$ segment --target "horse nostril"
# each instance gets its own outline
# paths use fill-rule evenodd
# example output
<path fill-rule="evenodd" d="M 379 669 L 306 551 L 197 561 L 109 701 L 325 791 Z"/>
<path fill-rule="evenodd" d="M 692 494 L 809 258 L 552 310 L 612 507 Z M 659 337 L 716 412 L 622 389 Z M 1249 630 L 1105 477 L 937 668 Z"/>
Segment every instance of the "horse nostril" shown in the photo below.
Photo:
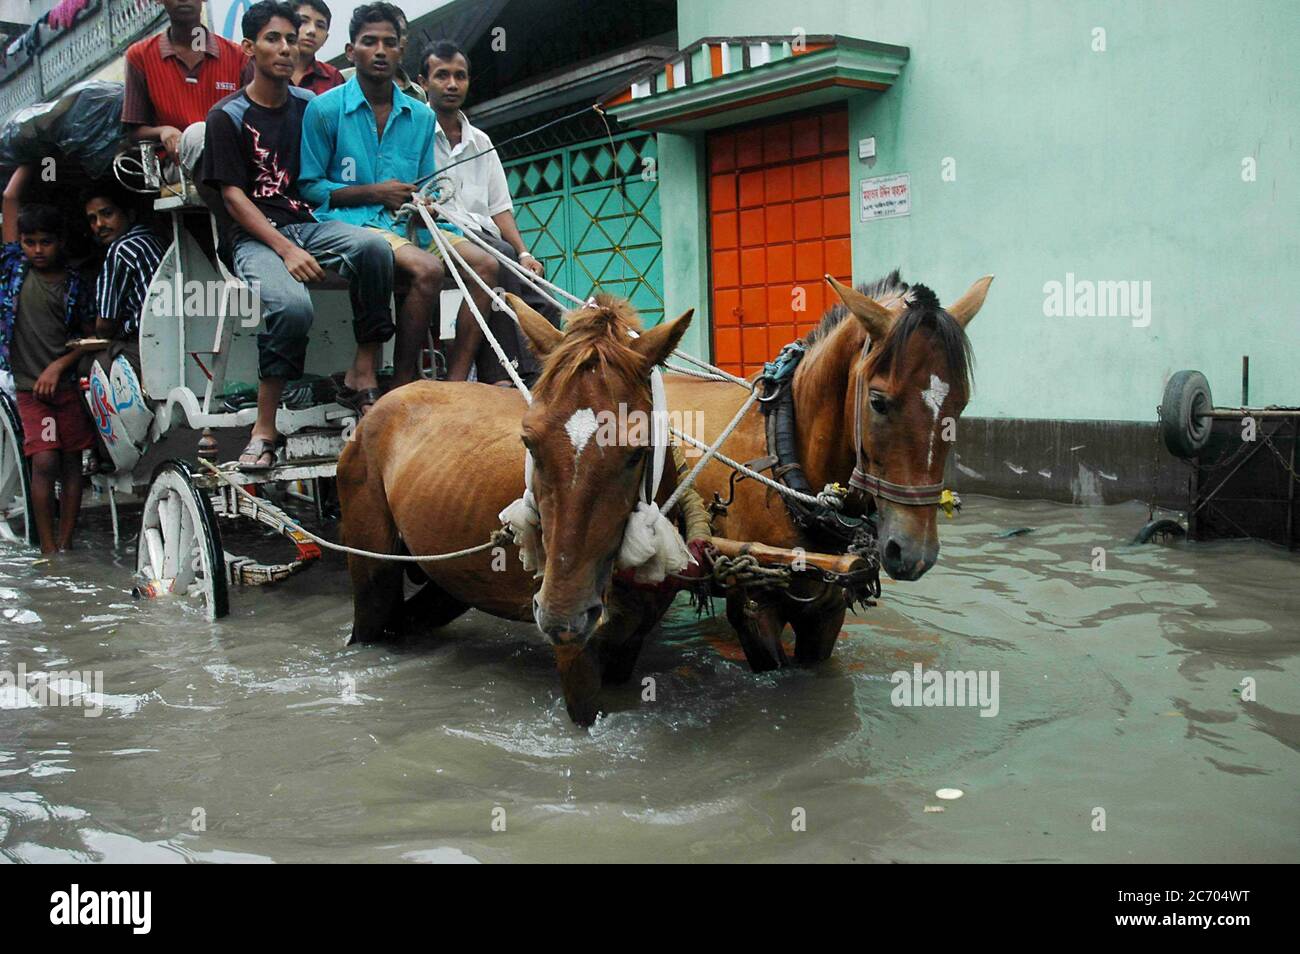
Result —
<path fill-rule="evenodd" d="M 891 539 L 887 542 L 883 552 L 883 558 L 891 564 L 897 564 L 901 559 L 902 554 L 901 547 L 896 540 Z"/>

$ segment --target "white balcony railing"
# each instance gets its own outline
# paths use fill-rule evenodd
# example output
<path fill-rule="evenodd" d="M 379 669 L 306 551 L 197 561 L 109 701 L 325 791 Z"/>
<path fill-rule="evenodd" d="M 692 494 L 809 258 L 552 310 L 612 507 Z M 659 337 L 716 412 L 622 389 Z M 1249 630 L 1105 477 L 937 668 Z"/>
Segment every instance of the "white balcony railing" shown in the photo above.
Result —
<path fill-rule="evenodd" d="M 56 31 L 45 25 L 39 26 L 42 42 L 38 51 L 30 57 L 18 50 L 0 72 L 0 121 L 7 119 L 13 112 L 37 102 L 51 100 L 72 84 L 87 78 L 112 59 L 123 54 L 130 43 L 160 28 L 166 15 L 156 0 L 91 0 L 71 29 Z"/>

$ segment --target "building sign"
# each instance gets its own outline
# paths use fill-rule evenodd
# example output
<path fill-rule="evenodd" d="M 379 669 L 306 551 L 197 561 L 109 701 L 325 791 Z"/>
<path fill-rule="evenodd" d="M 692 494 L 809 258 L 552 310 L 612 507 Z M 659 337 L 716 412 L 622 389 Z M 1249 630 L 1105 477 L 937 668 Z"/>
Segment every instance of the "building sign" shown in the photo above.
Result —
<path fill-rule="evenodd" d="M 860 220 L 865 221 L 883 218 L 906 216 L 910 214 L 910 174 L 904 173 L 896 175 L 864 179 L 860 181 L 861 193 L 861 205 Z"/>

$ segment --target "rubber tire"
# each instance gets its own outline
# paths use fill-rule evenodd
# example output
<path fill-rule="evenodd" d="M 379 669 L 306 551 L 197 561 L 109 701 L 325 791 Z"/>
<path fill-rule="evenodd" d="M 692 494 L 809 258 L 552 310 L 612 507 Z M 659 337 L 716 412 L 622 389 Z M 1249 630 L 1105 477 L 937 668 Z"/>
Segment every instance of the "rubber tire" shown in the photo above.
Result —
<path fill-rule="evenodd" d="M 0 415 L 4 416 L 0 424 L 0 441 L 7 441 L 12 438 L 14 445 L 12 449 L 16 454 L 19 464 L 20 489 L 24 499 L 24 525 L 20 537 L 29 545 L 37 545 L 35 522 L 31 519 L 32 509 L 30 461 L 23 453 L 24 436 L 20 417 L 16 403 L 7 393 L 0 391 Z"/>
<path fill-rule="evenodd" d="M 1174 374 L 1167 383 L 1159 410 L 1161 431 L 1166 447 L 1174 456 L 1185 459 L 1194 458 L 1208 443 L 1212 430 L 1212 420 L 1202 416 L 1212 411 L 1213 405 L 1209 384 L 1204 375 L 1194 370 L 1183 370 Z"/>
<path fill-rule="evenodd" d="M 1157 536 L 1169 535 L 1178 538 L 1185 538 L 1187 534 L 1186 529 L 1176 520 L 1163 518 L 1151 521 L 1142 527 L 1134 539 L 1134 544 L 1144 544 L 1149 543 Z"/>
<path fill-rule="evenodd" d="M 210 570 L 209 577 L 212 583 L 210 597 L 205 600 L 209 622 L 228 616 L 229 610 L 228 586 L 225 575 L 225 565 L 219 527 L 208 496 L 194 485 L 192 472 L 186 461 L 174 459 L 161 463 L 154 471 L 150 486 L 150 495 L 154 485 L 165 472 L 175 473 L 188 489 L 193 498 L 199 518 L 199 527 L 195 530 L 201 533 L 202 543 Z M 137 539 L 137 572 L 146 546 L 144 535 L 144 515 Z"/>

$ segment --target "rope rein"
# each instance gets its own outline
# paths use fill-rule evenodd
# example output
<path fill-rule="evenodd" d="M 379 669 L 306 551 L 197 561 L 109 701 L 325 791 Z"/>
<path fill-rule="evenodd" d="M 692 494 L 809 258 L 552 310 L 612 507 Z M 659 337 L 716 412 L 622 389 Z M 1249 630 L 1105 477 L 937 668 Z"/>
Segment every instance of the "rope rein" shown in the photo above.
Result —
<path fill-rule="evenodd" d="M 280 513 L 291 528 L 301 533 L 322 547 L 342 553 L 395 562 L 408 562 L 413 563 L 449 560 L 471 555 L 513 542 L 511 532 L 503 527 L 493 532 L 488 542 L 477 546 L 448 553 L 431 555 L 411 555 L 381 554 L 350 547 L 330 541 L 308 530 L 297 521 L 282 512 Z M 234 489 L 237 493 L 259 505 L 266 503 L 247 491 L 229 472 L 220 469 L 209 461 L 199 457 L 199 462 L 216 476 Z"/>

